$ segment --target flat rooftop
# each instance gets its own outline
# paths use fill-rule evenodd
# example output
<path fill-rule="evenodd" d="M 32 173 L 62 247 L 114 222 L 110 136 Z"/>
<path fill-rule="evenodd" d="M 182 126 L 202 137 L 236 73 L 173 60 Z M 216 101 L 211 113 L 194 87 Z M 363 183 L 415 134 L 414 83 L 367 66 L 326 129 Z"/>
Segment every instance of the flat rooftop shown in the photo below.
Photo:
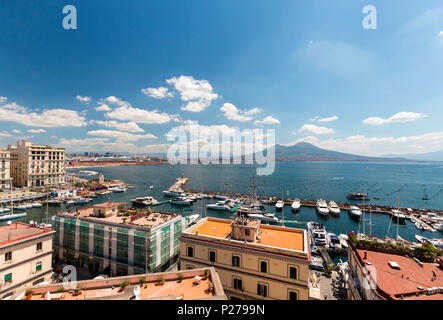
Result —
<path fill-rule="evenodd" d="M 212 300 L 214 299 L 227 300 L 217 273 L 214 268 L 206 268 L 209 272 L 205 277 L 205 269 L 198 269 L 150 274 L 143 274 L 120 277 L 116 277 L 82 281 L 76 282 L 82 289 L 76 293 L 73 289 L 69 290 L 59 290 L 64 287 L 62 284 L 40 285 L 35 286 L 31 289 L 33 293 L 30 297 L 22 299 L 33 300 L 46 300 L 47 291 L 49 292 L 52 300 L 127 300 L 134 299 L 134 287 L 140 286 L 140 292 L 139 296 L 140 300 Z M 128 280 L 128 285 L 122 289 L 120 285 Z M 164 279 L 164 284 L 158 283 L 160 277 Z M 145 279 L 145 283 L 140 285 L 140 279 Z M 183 276 L 182 280 L 179 279 L 179 275 Z"/>
<path fill-rule="evenodd" d="M 284 227 L 265 225 L 260 224 L 259 227 L 261 234 L 260 240 L 253 242 L 248 242 L 248 245 L 255 246 L 263 250 L 267 247 L 272 247 L 285 250 L 289 250 L 303 252 L 308 252 L 307 248 L 305 247 L 307 243 L 307 236 L 305 230 Z M 231 233 L 231 224 L 233 220 L 211 218 L 207 218 L 186 230 L 183 234 L 187 234 L 196 236 L 196 232 L 200 236 L 205 236 L 238 243 L 240 241 L 232 240 L 229 237 Z"/>
<path fill-rule="evenodd" d="M 370 262 L 371 266 L 376 268 L 376 276 L 375 280 L 377 285 L 377 290 L 392 299 L 401 299 L 401 295 L 406 299 L 410 299 L 419 300 L 423 299 L 430 300 L 443 300 L 443 294 L 426 295 L 426 289 L 434 287 L 443 287 L 443 271 L 439 268 L 437 263 L 423 263 L 423 268 L 411 258 L 399 255 L 373 251 L 365 249 L 357 249 L 355 250 L 364 263 Z M 392 268 L 388 262 L 396 262 L 400 269 Z M 424 289 L 418 289 L 419 285 Z M 366 250 L 366 259 L 364 259 L 365 255 Z"/>
<path fill-rule="evenodd" d="M 16 222 L 9 225 L 4 226 L 0 227 L 0 247 L 8 246 L 16 242 L 53 233 L 56 232 L 50 228 L 44 228 L 23 223 L 19 222 Z"/>
<path fill-rule="evenodd" d="M 87 219 L 91 221 L 115 224 L 122 224 L 132 226 L 146 227 L 153 228 L 158 226 L 179 216 L 178 214 L 166 212 L 152 212 L 150 213 L 144 209 L 128 208 L 118 214 L 116 214 L 106 217 L 99 217 L 93 216 L 93 208 L 98 206 L 102 207 L 101 203 L 100 205 L 95 205 L 65 212 L 59 212 L 58 215 L 72 217 L 72 218 Z M 123 212 L 128 212 L 130 215 L 124 215 Z M 132 220 L 133 215 L 137 215 L 138 216 Z"/>

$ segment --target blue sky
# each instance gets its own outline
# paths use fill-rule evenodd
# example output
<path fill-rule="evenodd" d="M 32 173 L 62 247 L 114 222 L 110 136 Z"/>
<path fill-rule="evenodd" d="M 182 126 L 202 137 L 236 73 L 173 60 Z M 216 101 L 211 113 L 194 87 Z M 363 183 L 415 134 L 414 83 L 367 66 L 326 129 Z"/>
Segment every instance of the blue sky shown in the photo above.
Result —
<path fill-rule="evenodd" d="M 443 23 L 443 6 L 440 1 L 284 1 L 236 0 L 216 1 L 69 1 L 18 1 L 0 2 L 0 148 L 25 137 L 36 143 L 65 146 L 68 151 L 166 152 L 168 145 L 165 134 L 175 127 L 185 126 L 190 121 L 198 121 L 199 125 L 221 128 L 275 128 L 276 143 L 289 145 L 304 140 L 327 149 L 370 155 L 432 152 L 443 149 Z M 377 8 L 377 30 L 367 30 L 362 27 L 363 7 L 369 3 Z M 73 4 L 77 10 L 77 30 L 66 30 L 62 28 L 63 6 Z"/>

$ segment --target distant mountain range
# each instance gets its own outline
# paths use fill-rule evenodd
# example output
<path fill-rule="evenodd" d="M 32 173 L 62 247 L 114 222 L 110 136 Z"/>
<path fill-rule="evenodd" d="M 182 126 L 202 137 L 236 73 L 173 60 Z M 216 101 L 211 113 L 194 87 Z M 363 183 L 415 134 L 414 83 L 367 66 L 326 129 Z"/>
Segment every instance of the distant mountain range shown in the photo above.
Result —
<path fill-rule="evenodd" d="M 291 146 L 284 146 L 279 144 L 275 145 L 275 159 L 278 161 L 376 161 L 380 162 L 383 161 L 405 161 L 405 159 L 399 158 L 371 157 L 333 151 L 319 148 L 309 143 L 301 142 Z"/>
<path fill-rule="evenodd" d="M 416 160 L 435 161 L 443 161 L 443 149 L 439 151 L 426 153 L 418 154 L 413 154 L 395 155 L 391 155 L 389 154 L 384 156 L 390 158 L 395 157 L 399 157 L 410 160 Z"/>

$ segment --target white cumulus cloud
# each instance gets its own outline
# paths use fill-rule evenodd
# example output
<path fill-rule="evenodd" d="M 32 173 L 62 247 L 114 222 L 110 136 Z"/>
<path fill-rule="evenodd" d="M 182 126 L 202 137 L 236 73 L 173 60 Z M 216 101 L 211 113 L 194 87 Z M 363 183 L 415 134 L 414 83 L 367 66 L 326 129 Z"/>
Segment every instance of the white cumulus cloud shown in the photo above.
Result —
<path fill-rule="evenodd" d="M 230 103 L 224 103 L 220 110 L 225 113 L 224 114 L 225 117 L 230 120 L 243 122 L 252 120 L 253 119 L 252 115 L 254 115 L 260 112 L 260 109 L 256 108 L 253 108 L 247 111 L 243 111 L 239 110 L 236 106 Z"/>
<path fill-rule="evenodd" d="M 299 129 L 299 133 L 308 134 L 320 135 L 325 134 L 331 134 L 335 132 L 332 128 L 322 127 L 317 126 L 312 124 L 305 124 Z"/>
<path fill-rule="evenodd" d="M 173 97 L 174 96 L 173 93 L 169 92 L 167 87 L 160 87 L 158 88 L 151 88 L 141 89 L 142 93 L 150 97 L 158 99 L 169 98 Z"/>
<path fill-rule="evenodd" d="M 180 94 L 181 100 L 188 103 L 180 109 L 192 112 L 200 112 L 210 106 L 212 101 L 218 98 L 218 94 L 214 93 L 211 84 L 206 80 L 197 80 L 190 76 L 183 76 L 177 77 L 179 78 L 174 77 L 165 81 L 170 85 L 173 85 Z"/>
<path fill-rule="evenodd" d="M 4 121 L 18 123 L 27 126 L 37 126 L 46 128 L 53 127 L 79 127 L 87 125 L 84 115 L 79 114 L 77 111 L 59 108 L 51 109 L 47 109 L 40 113 L 34 112 L 27 108 L 19 105 L 14 102 L 12 103 L 0 105 L 0 121 Z"/>
<path fill-rule="evenodd" d="M 47 132 L 46 130 L 42 129 L 31 129 L 27 131 L 30 133 L 43 133 Z"/>
<path fill-rule="evenodd" d="M 267 116 L 262 120 L 256 120 L 254 123 L 254 125 L 268 125 L 279 124 L 280 122 L 279 120 L 271 116 Z"/>
<path fill-rule="evenodd" d="M 158 138 L 154 135 L 150 134 L 134 134 L 126 132 L 121 131 L 107 130 L 92 130 L 94 131 L 89 131 L 87 134 L 89 135 L 117 139 L 115 140 L 120 142 L 131 141 L 137 141 L 141 139 L 156 139 Z"/>
<path fill-rule="evenodd" d="M 94 122 L 96 123 L 109 128 L 116 128 L 117 130 L 131 132 L 143 132 L 145 131 L 136 124 L 138 123 L 133 122 L 129 122 L 123 123 L 112 120 L 108 121 L 102 121 L 98 120 Z"/>
<path fill-rule="evenodd" d="M 84 96 L 85 97 L 78 95 L 77 94 L 76 99 L 82 102 L 86 103 L 90 102 L 91 98 L 92 97 Z"/>
<path fill-rule="evenodd" d="M 322 118 L 317 120 L 317 122 L 322 122 L 320 123 L 326 122 L 330 122 L 338 120 L 338 116 L 330 116 L 332 117 Z"/>
<path fill-rule="evenodd" d="M 381 125 L 389 123 L 405 123 L 414 121 L 421 118 L 427 117 L 427 115 L 422 113 L 408 112 L 400 112 L 396 114 L 387 119 L 378 117 L 370 117 L 364 120 L 363 121 L 364 124 L 371 125 Z"/>

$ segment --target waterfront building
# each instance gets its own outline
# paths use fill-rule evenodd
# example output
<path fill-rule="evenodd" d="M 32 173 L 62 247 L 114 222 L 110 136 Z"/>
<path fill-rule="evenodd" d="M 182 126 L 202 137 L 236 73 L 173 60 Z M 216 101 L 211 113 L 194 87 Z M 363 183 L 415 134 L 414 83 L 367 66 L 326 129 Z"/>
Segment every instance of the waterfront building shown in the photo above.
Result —
<path fill-rule="evenodd" d="M 9 189 L 10 189 L 11 178 L 10 173 L 10 153 L 8 150 L 0 149 L 0 190 Z"/>
<path fill-rule="evenodd" d="M 182 216 L 171 213 L 154 212 L 147 210 L 124 208 L 122 203 L 107 202 L 67 212 L 60 212 L 52 218 L 54 228 L 57 232 L 54 241 L 55 253 L 59 260 L 78 266 L 87 267 L 91 273 L 104 273 L 113 276 L 136 274 L 163 271 L 177 260 L 179 252 L 179 236 L 185 227 L 185 220 Z"/>
<path fill-rule="evenodd" d="M 45 228 L 34 225 L 25 224 L 20 222 L 16 222 L 5 226 L 0 227 L 0 299 L 10 298 L 20 293 L 27 287 L 40 283 L 49 282 L 52 274 L 52 242 L 55 231 L 50 228 Z"/>
<path fill-rule="evenodd" d="M 443 268 L 436 263 L 425 263 L 410 257 L 398 254 L 368 249 L 360 249 L 351 244 L 348 250 L 348 266 L 345 277 L 348 294 L 348 299 L 353 300 L 443 300 Z"/>
<path fill-rule="evenodd" d="M 48 146 L 36 145 L 29 141 L 18 141 L 16 145 L 8 145 L 8 151 L 10 152 L 11 166 L 10 174 L 13 179 L 13 185 L 17 187 L 27 187 L 53 185 L 57 185 L 65 182 L 65 149 Z"/>
<path fill-rule="evenodd" d="M 32 293 L 27 296 L 23 295 L 17 299 L 31 300 L 136 300 L 226 300 L 226 296 L 224 292 L 218 275 L 214 268 L 201 269 L 134 275 L 118 277 L 96 279 L 76 282 L 77 286 L 69 290 L 63 290 L 63 286 L 61 283 L 49 285 L 36 286 L 29 289 Z M 137 285 L 140 289 L 136 297 L 137 289 Z"/>
<path fill-rule="evenodd" d="M 206 218 L 183 232 L 180 238 L 180 269 L 187 269 L 207 267 L 214 267 L 218 273 L 227 296 L 231 299 L 264 299 L 287 300 L 309 299 L 309 274 L 310 252 L 308 236 L 306 230 L 267 225 L 261 225 L 258 220 L 246 218 L 238 218 L 233 220 Z"/>

